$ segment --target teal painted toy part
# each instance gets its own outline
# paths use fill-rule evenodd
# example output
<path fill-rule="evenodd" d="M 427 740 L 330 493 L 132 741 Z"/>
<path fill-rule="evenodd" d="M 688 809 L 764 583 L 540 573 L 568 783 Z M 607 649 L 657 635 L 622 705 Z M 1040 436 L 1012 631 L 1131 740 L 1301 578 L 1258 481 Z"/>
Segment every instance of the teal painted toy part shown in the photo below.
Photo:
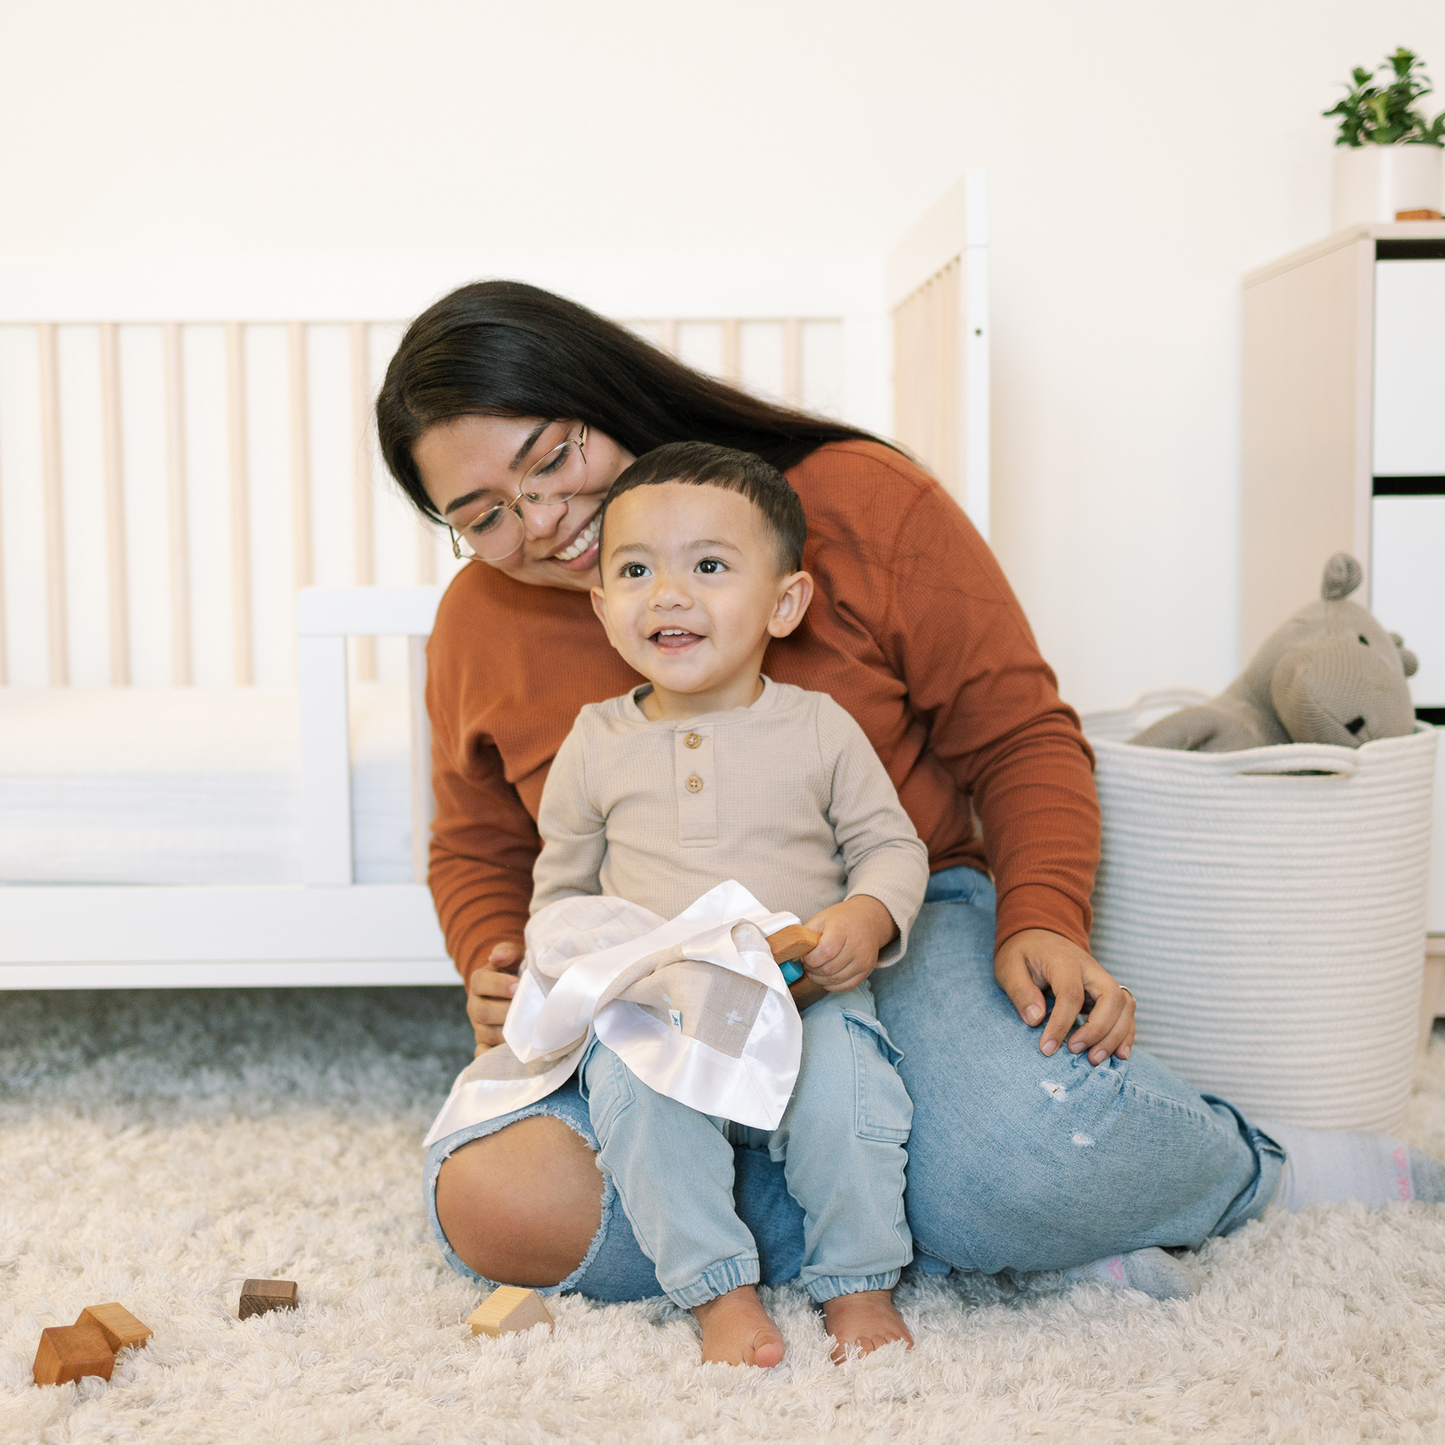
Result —
<path fill-rule="evenodd" d="M 780 968 L 785 982 L 790 986 L 803 977 L 804 969 L 799 962 L 791 960 L 781 964 Z"/>

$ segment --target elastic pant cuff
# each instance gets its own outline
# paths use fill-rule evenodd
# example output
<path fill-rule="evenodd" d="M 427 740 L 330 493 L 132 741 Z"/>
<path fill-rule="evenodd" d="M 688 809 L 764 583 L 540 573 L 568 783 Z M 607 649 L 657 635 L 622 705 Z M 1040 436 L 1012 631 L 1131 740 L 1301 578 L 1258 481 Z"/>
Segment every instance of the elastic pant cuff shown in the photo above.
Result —
<path fill-rule="evenodd" d="M 885 1272 L 863 1276 L 846 1277 L 834 1276 L 818 1277 L 808 1281 L 805 1286 L 807 1293 L 815 1302 L 820 1303 L 848 1294 L 880 1290 L 892 1290 L 900 1279 L 901 1270 L 894 1269 Z"/>
<path fill-rule="evenodd" d="M 758 1284 L 760 1279 L 759 1257 L 754 1251 L 740 1254 L 712 1265 L 691 1283 L 678 1289 L 668 1289 L 667 1294 L 679 1307 L 688 1308 L 707 1303 L 721 1295 L 741 1287 Z"/>

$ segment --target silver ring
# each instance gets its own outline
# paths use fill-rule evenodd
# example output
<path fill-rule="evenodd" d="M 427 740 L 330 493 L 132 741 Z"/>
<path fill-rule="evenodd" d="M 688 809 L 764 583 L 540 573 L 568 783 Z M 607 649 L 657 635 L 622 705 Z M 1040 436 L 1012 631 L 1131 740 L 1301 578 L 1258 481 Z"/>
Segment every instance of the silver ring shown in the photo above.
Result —
<path fill-rule="evenodd" d="M 1134 998 L 1137 1005 L 1137 999 L 1130 989 L 1123 985 L 1119 985 L 1121 991 L 1129 994 L 1131 998 Z"/>

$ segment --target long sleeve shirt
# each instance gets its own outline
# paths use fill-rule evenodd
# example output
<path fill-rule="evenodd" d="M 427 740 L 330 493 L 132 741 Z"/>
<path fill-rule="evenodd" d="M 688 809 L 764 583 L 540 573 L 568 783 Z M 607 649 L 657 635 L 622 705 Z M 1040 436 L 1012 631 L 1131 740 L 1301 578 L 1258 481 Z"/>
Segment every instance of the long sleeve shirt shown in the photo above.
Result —
<path fill-rule="evenodd" d="M 765 680 L 762 695 L 750 706 L 680 720 L 648 720 L 635 693 L 584 708 L 555 757 L 542 796 L 538 820 L 543 846 L 534 870 L 532 913 L 561 898 L 606 894 L 638 904 L 671 919 L 720 882 L 735 879 L 772 912 L 794 912 L 803 922 L 822 909 L 859 894 L 871 895 L 888 908 L 900 937 L 879 955 L 880 966 L 901 958 L 929 876 L 927 854 L 872 747 L 855 721 L 828 696 Z"/>
<path fill-rule="evenodd" d="M 1087 948 L 1100 827 L 1090 752 L 998 564 L 961 510 L 934 479 L 889 448 L 872 442 L 825 445 L 788 472 L 809 522 L 804 564 L 816 581 L 815 599 L 798 631 L 771 644 L 763 661 L 769 678 L 828 694 L 856 720 L 878 754 L 936 870 L 961 864 L 992 872 L 998 892 L 997 938 L 1031 927 L 1050 929 Z M 610 647 L 585 592 L 523 585 L 481 562 L 460 572 L 442 599 L 427 651 L 435 804 L 429 880 L 450 951 L 465 978 L 497 943 L 522 939 L 540 842 L 535 822 L 548 769 L 583 706 L 622 695 L 643 682 Z"/>

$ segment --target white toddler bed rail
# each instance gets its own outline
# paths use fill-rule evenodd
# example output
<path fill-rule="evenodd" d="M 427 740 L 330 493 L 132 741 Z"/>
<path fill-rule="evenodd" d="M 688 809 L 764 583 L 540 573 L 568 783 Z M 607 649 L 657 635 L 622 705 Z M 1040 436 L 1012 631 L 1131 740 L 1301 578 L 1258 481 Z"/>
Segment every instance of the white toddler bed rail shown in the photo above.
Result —
<path fill-rule="evenodd" d="M 442 590 L 438 587 L 305 589 L 296 598 L 301 729 L 303 881 L 299 884 L 236 886 L 15 886 L 0 890 L 0 988 L 56 988 L 446 984 L 456 982 L 425 881 L 425 843 L 430 816 L 429 733 L 424 704 L 425 644 Z M 347 638 L 403 635 L 408 638 L 415 880 L 396 884 L 354 884 L 348 711 Z"/>

